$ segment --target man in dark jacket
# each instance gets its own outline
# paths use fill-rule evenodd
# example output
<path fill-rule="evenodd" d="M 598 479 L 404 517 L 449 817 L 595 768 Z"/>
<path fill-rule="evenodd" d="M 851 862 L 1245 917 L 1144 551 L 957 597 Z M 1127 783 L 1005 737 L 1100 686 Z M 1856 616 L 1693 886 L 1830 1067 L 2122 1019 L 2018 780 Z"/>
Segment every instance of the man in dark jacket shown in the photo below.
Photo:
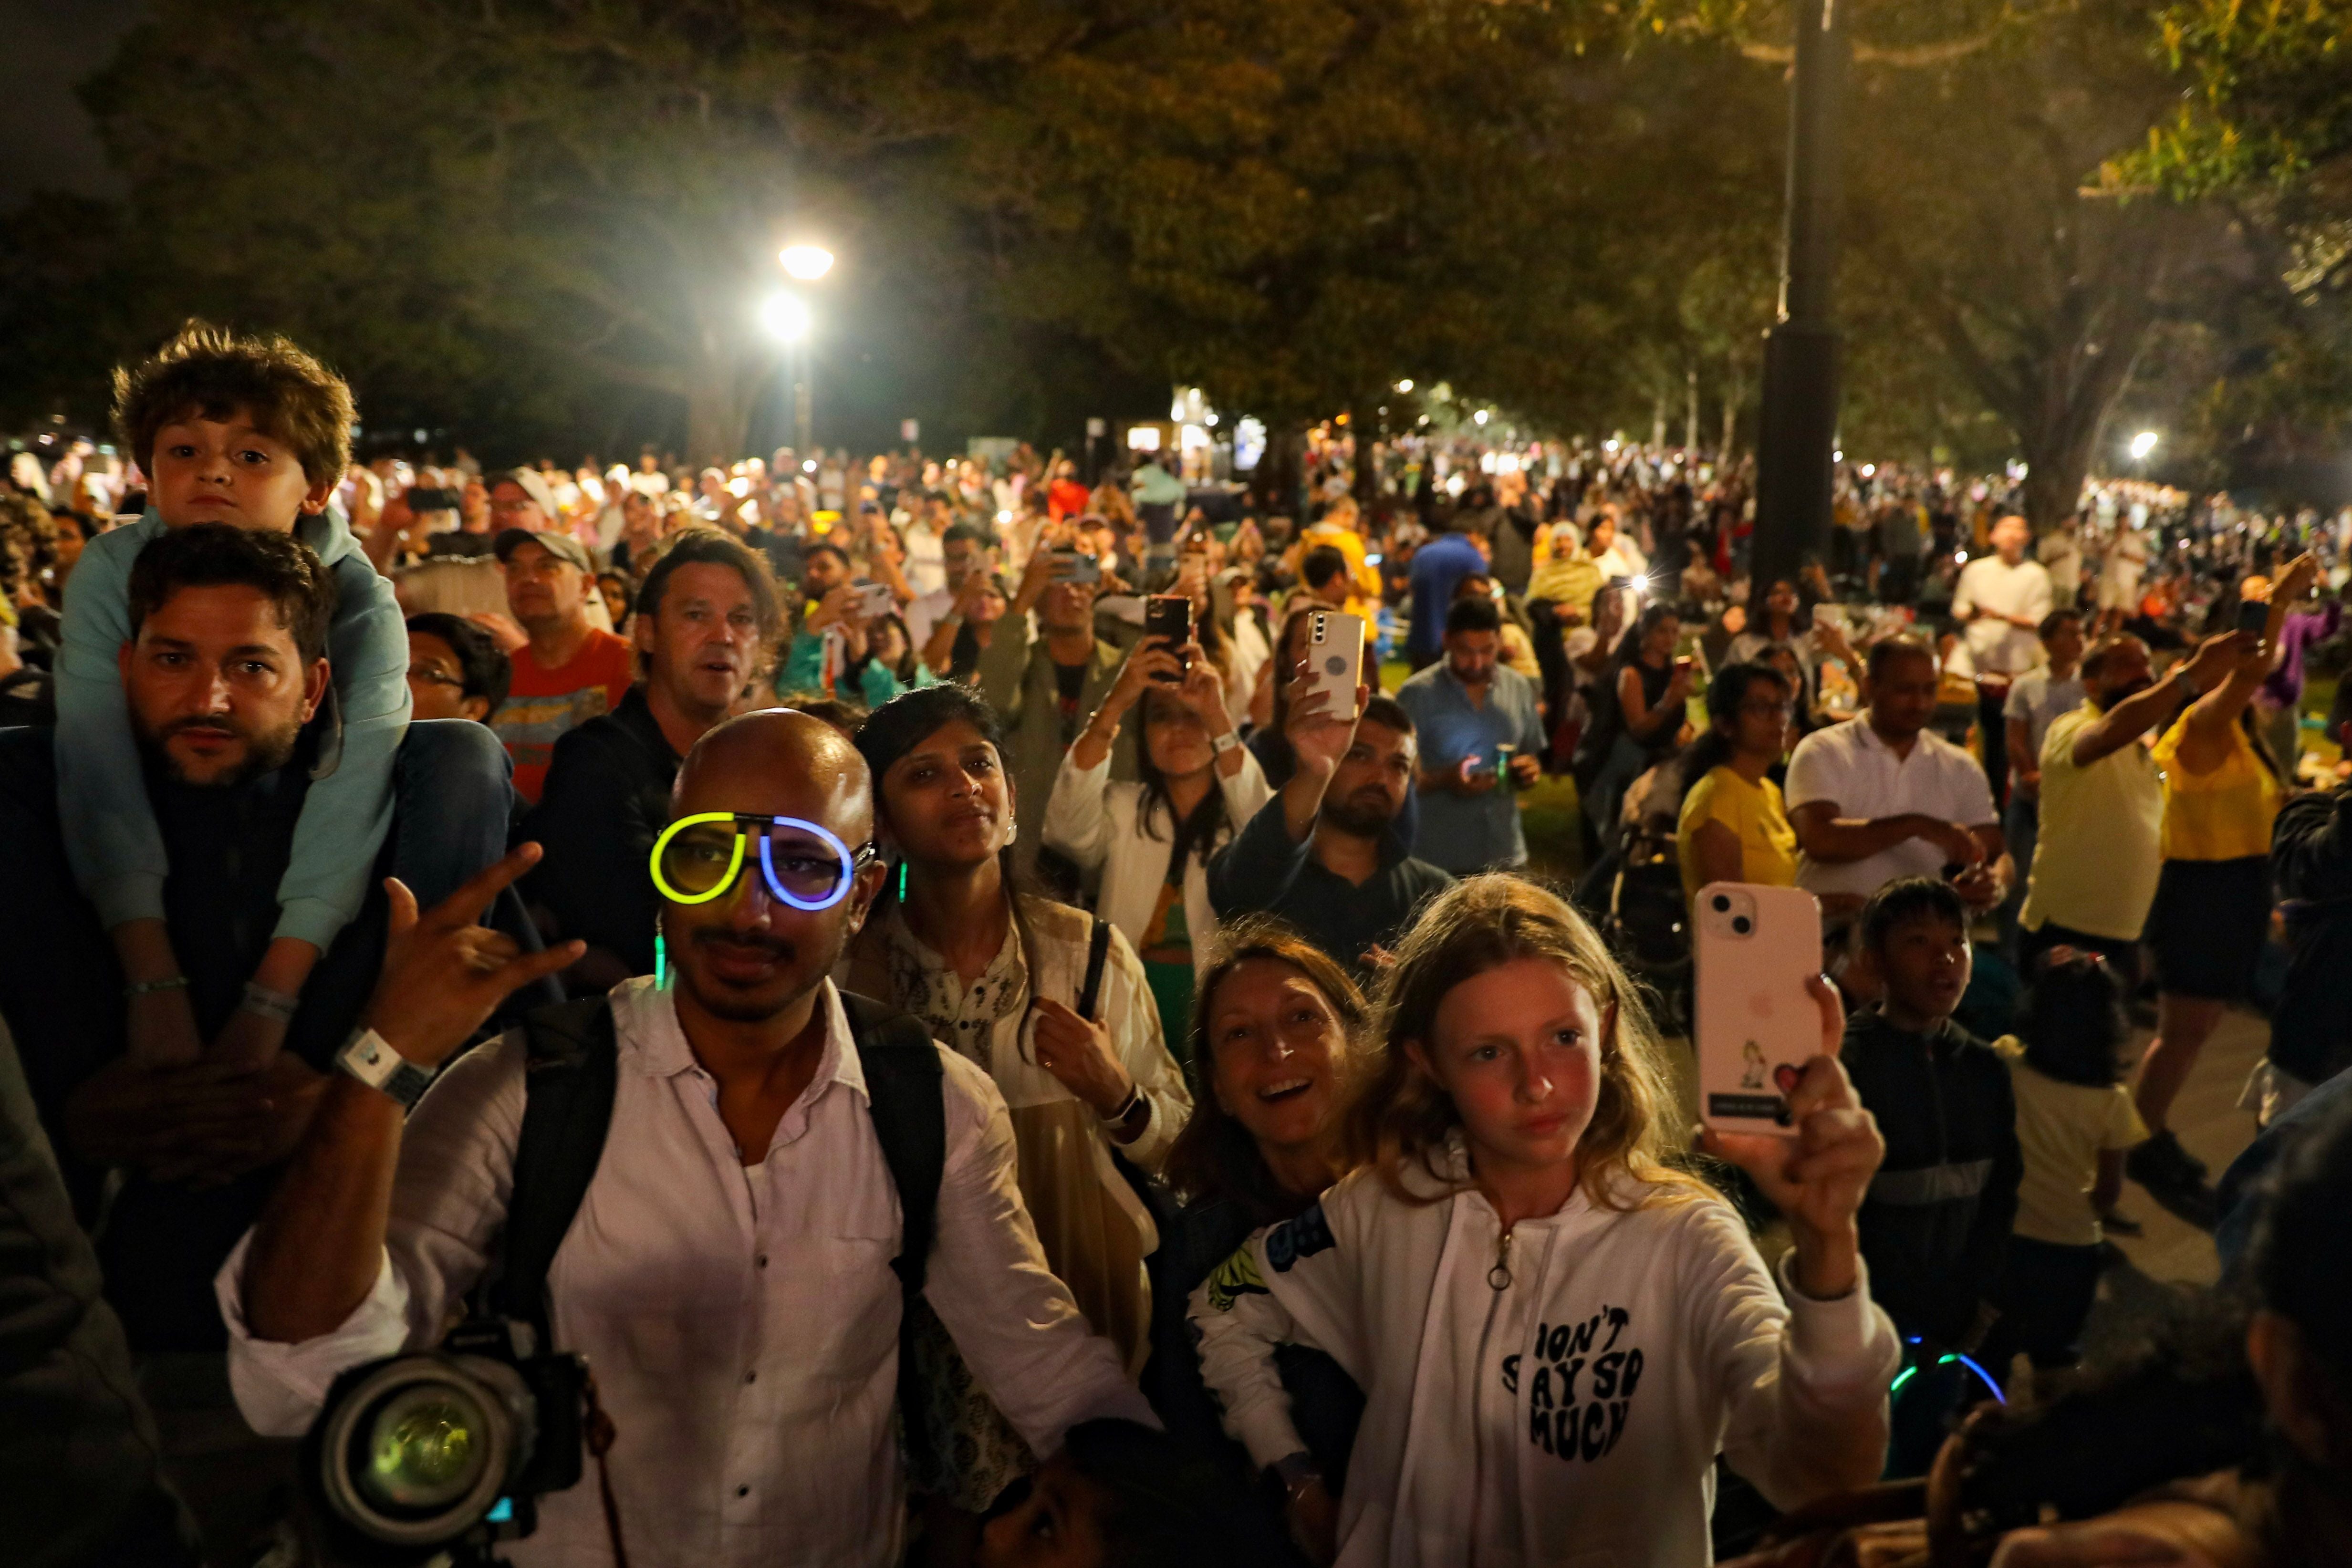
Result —
<path fill-rule="evenodd" d="M 2284 914 L 2291 956 L 2280 998 L 2273 1015 L 2263 1111 L 2265 1119 L 2283 1112 L 2305 1092 L 2352 1065 L 2352 783 L 2329 791 L 2303 794 L 2287 802 L 2275 820 L 2271 856 L 2273 884 Z M 2330 718 L 2330 731 L 2352 752 L 2352 680 L 2340 686 Z"/>
<path fill-rule="evenodd" d="M 529 902 L 547 915 L 556 940 L 583 939 L 590 949 L 565 977 L 574 996 L 600 993 L 626 978 L 654 972 L 655 925 L 659 904 L 650 872 L 650 852 L 670 817 L 670 794 L 682 758 L 700 736 L 724 718 L 773 648 L 782 629 L 782 606 L 764 559 L 718 529 L 695 528 L 680 533 L 645 579 L 633 624 L 641 676 L 616 710 L 582 724 L 558 739 L 538 806 L 522 823 L 521 837 L 542 844 L 545 857 L 522 884 Z"/>
<path fill-rule="evenodd" d="M 1841 1059 L 1886 1141 L 1886 1154 L 1860 1212 L 1861 1247 L 1870 1270 L 1871 1291 L 1903 1332 L 1964 1353 L 1979 1343 L 1993 1316 L 1987 1301 L 2006 1253 L 2022 1170 L 2009 1070 L 1990 1048 L 1951 1021 L 1972 969 L 1965 904 L 1948 883 L 1916 876 L 1891 883 L 1874 896 L 1862 917 L 1864 950 L 1884 988 L 1884 1000 L 1849 1020 Z"/>
<path fill-rule="evenodd" d="M 1364 701 L 1361 719 L 1331 717 L 1323 694 L 1295 701 L 1286 732 L 1297 758 L 1292 779 L 1212 860 L 1207 869 L 1210 900 L 1223 921 L 1259 913 L 1277 915 L 1367 982 L 1376 967 L 1374 955 L 1393 946 L 1426 901 L 1454 881 L 1445 871 L 1412 856 L 1397 823 L 1411 798 L 1417 752 L 1412 720 L 1393 699 L 1381 695 Z"/>
<path fill-rule="evenodd" d="M 12 1042 L 0 1025 L 0 1484 L 9 1562 L 45 1568 L 119 1563 L 193 1564 L 196 1558 L 181 1509 L 162 1480 L 154 1420 L 134 1390 L 131 1362 L 120 1321 L 100 1296 L 99 1259 L 76 1219 Z"/>

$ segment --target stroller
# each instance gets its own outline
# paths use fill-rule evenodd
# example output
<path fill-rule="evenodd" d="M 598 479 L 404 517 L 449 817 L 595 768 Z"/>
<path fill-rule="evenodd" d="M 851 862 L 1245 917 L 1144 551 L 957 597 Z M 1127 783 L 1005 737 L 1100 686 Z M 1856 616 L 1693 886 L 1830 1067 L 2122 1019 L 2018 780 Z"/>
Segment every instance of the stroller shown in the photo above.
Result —
<path fill-rule="evenodd" d="M 1693 946 L 1676 846 L 1679 810 L 1684 792 L 1678 757 L 1671 757 L 1641 774 L 1627 789 L 1622 803 L 1617 847 L 1602 857 L 1578 886 L 1579 898 L 1632 977 L 1652 993 L 1653 1009 L 1661 1031 L 1673 1036 L 1688 1033 L 1693 1011 Z"/>

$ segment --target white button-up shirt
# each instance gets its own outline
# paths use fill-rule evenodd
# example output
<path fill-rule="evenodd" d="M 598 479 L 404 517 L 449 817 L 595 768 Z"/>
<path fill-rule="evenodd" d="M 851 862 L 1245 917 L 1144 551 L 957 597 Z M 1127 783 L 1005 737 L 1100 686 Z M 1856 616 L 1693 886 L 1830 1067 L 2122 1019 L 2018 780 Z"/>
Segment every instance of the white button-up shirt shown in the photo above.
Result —
<path fill-rule="evenodd" d="M 2053 592 L 2050 573 L 2041 562 L 2028 558 L 2013 567 L 1995 554 L 1969 561 L 1959 575 L 1952 604 L 1953 618 L 1965 622 L 1964 638 L 1978 674 L 2018 675 L 2044 661 L 2036 626 L 2053 611 Z M 1995 619 L 1969 620 L 1977 607 L 2027 620 L 2032 625 L 2021 628 Z"/>
<path fill-rule="evenodd" d="M 1805 736 L 1791 756 L 1784 792 L 1789 811 L 1816 801 L 1832 803 L 1841 818 L 1872 821 L 1916 812 L 1970 828 L 1992 825 L 2000 821 L 1982 767 L 1966 751 L 1923 728 L 1906 757 L 1898 758 L 1870 727 L 1868 710 L 1853 719 Z M 1816 894 L 1848 893 L 1867 896 L 1898 877 L 1941 874 L 1945 852 L 1932 842 L 1914 837 L 1863 860 L 1835 864 L 1800 856 L 1797 884 Z"/>
<path fill-rule="evenodd" d="M 716 1081 L 695 1061 L 668 995 L 640 978 L 612 993 L 619 1050 L 617 1091 L 604 1155 L 549 1274 L 557 1345 L 588 1356 L 618 1435 L 608 1459 L 631 1560 L 642 1568 L 894 1563 L 899 1557 L 903 1485 L 893 1427 L 900 1287 L 888 1264 L 900 1247 L 901 1208 L 877 1135 L 848 1020 L 829 982 L 821 998 L 827 1034 L 814 1079 L 782 1117 L 761 1162 L 745 1164 L 718 1113 Z M 246 1243 L 224 1265 L 216 1288 L 231 1335 L 230 1372 L 241 1411 L 260 1433 L 299 1434 L 314 1416 L 333 1377 L 351 1365 L 436 1343 L 482 1274 L 504 1220 L 524 1103 L 525 1042 L 517 1031 L 452 1063 L 406 1124 L 384 1259 L 373 1291 L 336 1331 L 297 1345 L 254 1341 L 245 1324 L 239 1291 Z M 1099 1416 L 1155 1419 L 1045 1263 L 1015 1181 L 1013 1136 L 1002 1097 L 982 1069 L 943 1051 L 947 1151 L 926 1293 L 985 1390 L 1035 1449 L 1050 1452 L 1069 1425 Z M 611 1562 L 592 1461 L 583 1484 L 543 1499 L 537 1535 L 507 1550 L 519 1567 Z"/>

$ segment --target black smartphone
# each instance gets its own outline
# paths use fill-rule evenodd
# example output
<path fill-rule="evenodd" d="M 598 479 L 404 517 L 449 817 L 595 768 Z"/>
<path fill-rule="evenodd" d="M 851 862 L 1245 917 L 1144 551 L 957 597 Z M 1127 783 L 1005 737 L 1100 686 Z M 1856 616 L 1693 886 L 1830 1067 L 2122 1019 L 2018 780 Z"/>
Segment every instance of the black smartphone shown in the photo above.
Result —
<path fill-rule="evenodd" d="M 1057 580 L 1089 586 L 1100 586 L 1102 576 L 1100 564 L 1095 558 L 1074 549 L 1064 548 L 1055 549 L 1052 575 Z"/>
<path fill-rule="evenodd" d="M 408 491 L 404 498 L 412 513 L 457 509 L 459 506 L 459 493 L 454 489 L 415 487 Z"/>
<path fill-rule="evenodd" d="M 2236 631 L 2259 636 L 2266 631 L 2270 606 L 2267 602 L 2260 601 L 2242 601 L 2238 608 L 2236 625 Z"/>
<path fill-rule="evenodd" d="M 1145 601 L 1143 631 L 1146 639 L 1164 639 L 1170 650 L 1178 653 L 1181 664 L 1186 662 L 1181 651 L 1192 641 L 1191 600 L 1176 595 L 1154 595 Z M 1181 676 L 1162 675 L 1155 677 L 1169 684 L 1181 684 Z"/>

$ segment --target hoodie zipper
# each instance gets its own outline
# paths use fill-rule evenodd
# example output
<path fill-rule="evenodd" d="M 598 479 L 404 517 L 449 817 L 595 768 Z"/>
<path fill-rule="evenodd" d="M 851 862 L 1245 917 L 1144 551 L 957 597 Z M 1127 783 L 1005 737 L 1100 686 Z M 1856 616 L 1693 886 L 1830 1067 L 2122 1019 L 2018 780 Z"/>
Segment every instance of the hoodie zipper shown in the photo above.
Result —
<path fill-rule="evenodd" d="M 1513 1230 L 1502 1228 L 1499 1232 L 1495 1262 L 1486 1276 L 1491 1291 L 1474 1363 L 1473 1427 L 1474 1474 L 1473 1505 L 1468 1559 L 1469 1568 L 1475 1568 L 1483 1524 L 1485 1433 L 1477 1416 L 1487 1371 L 1487 1351 L 1503 1293 L 1514 1282 L 1508 1263 Z"/>

